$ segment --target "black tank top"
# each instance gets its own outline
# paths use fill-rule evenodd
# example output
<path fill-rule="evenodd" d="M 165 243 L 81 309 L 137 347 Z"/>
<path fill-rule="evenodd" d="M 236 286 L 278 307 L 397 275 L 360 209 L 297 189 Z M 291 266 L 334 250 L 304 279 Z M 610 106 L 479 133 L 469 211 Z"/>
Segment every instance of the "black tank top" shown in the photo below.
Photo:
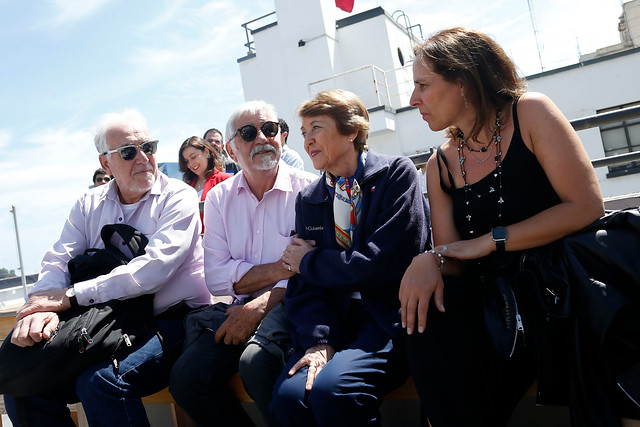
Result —
<path fill-rule="evenodd" d="M 560 199 L 551 185 L 543 169 L 534 155 L 525 144 L 521 135 L 517 114 L 517 98 L 513 104 L 514 131 L 511 143 L 502 161 L 502 197 L 504 201 L 502 208 L 502 221 L 499 220 L 498 200 L 500 196 L 499 191 L 489 192 L 490 187 L 494 184 L 494 176 L 495 170 L 477 182 L 469 186 L 474 190 L 468 192 L 469 208 L 467 212 L 464 188 L 455 188 L 447 162 L 440 148 L 437 153 L 439 170 L 441 161 L 447 169 L 449 184 L 448 188 L 442 180 L 442 173 L 440 169 L 440 184 L 444 192 L 453 198 L 453 211 L 455 225 L 462 239 L 475 238 L 489 232 L 492 228 L 500 225 L 505 226 L 522 221 L 550 207 L 560 203 Z M 466 218 L 468 211 L 471 216 L 470 223 Z M 474 193 L 484 195 L 479 198 Z M 468 233 L 472 227 L 474 234 Z"/>

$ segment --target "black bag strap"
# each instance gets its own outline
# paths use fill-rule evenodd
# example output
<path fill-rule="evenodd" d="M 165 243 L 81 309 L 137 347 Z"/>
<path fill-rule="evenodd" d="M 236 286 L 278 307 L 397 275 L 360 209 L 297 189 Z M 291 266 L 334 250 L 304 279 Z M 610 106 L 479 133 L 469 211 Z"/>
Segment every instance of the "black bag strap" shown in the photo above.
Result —
<path fill-rule="evenodd" d="M 111 243 L 111 238 L 114 234 L 118 234 L 126 244 L 134 258 L 145 253 L 145 248 L 148 242 L 148 238 L 143 234 L 132 226 L 125 224 L 106 224 L 101 231 L 101 237 L 106 247 L 114 247 Z"/>

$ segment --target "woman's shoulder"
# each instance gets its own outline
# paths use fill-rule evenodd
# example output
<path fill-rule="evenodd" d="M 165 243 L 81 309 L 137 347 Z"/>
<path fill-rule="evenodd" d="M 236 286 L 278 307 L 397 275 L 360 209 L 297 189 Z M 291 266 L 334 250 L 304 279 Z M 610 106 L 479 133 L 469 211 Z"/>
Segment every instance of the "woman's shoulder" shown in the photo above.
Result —
<path fill-rule="evenodd" d="M 552 135 L 563 131 L 570 126 L 568 121 L 560 110 L 550 98 L 542 93 L 532 92 L 528 92 L 522 95 L 518 101 L 517 106 L 518 121 L 523 139 L 533 152 L 535 152 L 535 142 L 541 139 L 546 139 L 548 135 Z"/>
<path fill-rule="evenodd" d="M 557 108 L 551 99 L 543 93 L 535 92 L 528 92 L 522 95 L 521 95 L 517 102 L 517 110 L 520 121 L 541 118 L 558 109 Z"/>

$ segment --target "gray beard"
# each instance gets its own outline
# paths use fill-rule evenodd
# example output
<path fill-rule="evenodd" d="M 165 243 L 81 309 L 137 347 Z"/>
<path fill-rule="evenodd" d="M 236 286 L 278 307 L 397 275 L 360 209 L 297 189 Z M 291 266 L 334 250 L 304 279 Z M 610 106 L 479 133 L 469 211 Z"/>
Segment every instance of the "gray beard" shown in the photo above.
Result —
<path fill-rule="evenodd" d="M 250 153 L 250 160 L 253 166 L 256 170 L 260 170 L 264 171 L 274 169 L 277 165 L 279 160 L 278 151 L 272 146 L 268 144 L 264 144 L 253 148 Z M 261 154 L 259 160 L 254 160 L 255 153 L 266 149 L 268 150 L 274 155 L 270 156 L 265 154 Z"/>

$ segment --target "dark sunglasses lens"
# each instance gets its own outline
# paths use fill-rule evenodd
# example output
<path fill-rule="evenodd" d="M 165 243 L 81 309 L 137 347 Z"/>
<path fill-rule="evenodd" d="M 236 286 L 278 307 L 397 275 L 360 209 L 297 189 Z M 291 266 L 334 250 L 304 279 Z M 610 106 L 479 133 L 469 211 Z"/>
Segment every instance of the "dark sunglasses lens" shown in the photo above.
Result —
<path fill-rule="evenodd" d="M 133 146 L 128 146 L 120 148 L 120 152 L 121 156 L 122 156 L 123 160 L 130 160 L 134 159 L 137 153 L 137 147 Z"/>
<path fill-rule="evenodd" d="M 145 155 L 152 155 L 156 152 L 157 146 L 157 142 L 153 141 L 154 142 L 145 142 L 142 144 L 140 146 Z"/>
<path fill-rule="evenodd" d="M 261 130 L 263 134 L 267 137 L 271 138 L 277 135 L 278 131 L 278 123 L 272 122 L 266 122 L 261 126 Z"/>
<path fill-rule="evenodd" d="M 103 182 L 109 182 L 110 180 L 110 178 L 109 177 L 105 177 L 101 179 L 105 181 Z"/>
<path fill-rule="evenodd" d="M 257 136 L 257 129 L 255 126 L 251 125 L 246 125 L 239 129 L 240 136 L 247 142 L 250 142 L 254 140 Z"/>

